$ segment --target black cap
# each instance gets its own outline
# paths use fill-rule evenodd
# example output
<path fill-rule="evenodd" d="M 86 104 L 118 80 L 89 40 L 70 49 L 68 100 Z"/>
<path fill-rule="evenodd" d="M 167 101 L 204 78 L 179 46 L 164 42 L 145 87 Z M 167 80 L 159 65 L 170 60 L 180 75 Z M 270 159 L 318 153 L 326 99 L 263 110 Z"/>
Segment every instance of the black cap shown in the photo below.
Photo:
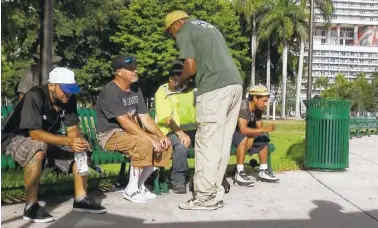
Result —
<path fill-rule="evenodd" d="M 123 56 L 119 56 L 113 60 L 112 64 L 112 68 L 114 72 L 115 71 L 123 68 L 129 70 L 135 70 L 137 65 L 136 59 L 134 56 L 128 55 L 121 55 Z"/>
<path fill-rule="evenodd" d="M 173 75 L 179 73 L 179 75 L 182 71 L 184 66 L 184 62 L 181 60 L 176 60 L 172 62 L 170 70 L 170 75 Z"/>

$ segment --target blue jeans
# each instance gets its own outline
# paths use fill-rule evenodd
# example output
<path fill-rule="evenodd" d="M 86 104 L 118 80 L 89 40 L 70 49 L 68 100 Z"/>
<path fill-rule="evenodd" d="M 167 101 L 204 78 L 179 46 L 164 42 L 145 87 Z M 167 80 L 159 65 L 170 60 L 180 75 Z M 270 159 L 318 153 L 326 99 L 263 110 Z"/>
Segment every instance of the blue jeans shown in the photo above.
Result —
<path fill-rule="evenodd" d="M 183 145 L 178 137 L 175 133 L 170 133 L 166 136 L 171 140 L 173 149 L 172 162 L 172 168 L 170 177 L 171 181 L 171 184 L 175 186 L 185 186 L 185 178 L 188 172 L 188 164 L 187 159 L 189 151 L 189 148 L 187 148 Z M 195 135 L 195 131 L 188 131 L 184 132 L 191 138 L 192 145 L 193 144 Z"/>

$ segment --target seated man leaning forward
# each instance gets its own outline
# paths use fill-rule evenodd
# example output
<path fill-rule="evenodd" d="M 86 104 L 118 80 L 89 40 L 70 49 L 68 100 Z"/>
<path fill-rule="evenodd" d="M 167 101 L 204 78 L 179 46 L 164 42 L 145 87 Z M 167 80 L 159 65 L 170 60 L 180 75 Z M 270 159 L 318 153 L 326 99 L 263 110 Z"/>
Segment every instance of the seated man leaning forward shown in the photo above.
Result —
<path fill-rule="evenodd" d="M 247 149 L 250 155 L 258 153 L 260 164 L 259 178 L 262 180 L 271 181 L 278 181 L 279 179 L 269 172 L 267 163 L 268 155 L 268 148 L 269 140 L 266 134 L 275 130 L 275 126 L 271 125 L 267 127 L 263 127 L 262 118 L 262 114 L 267 104 L 269 97 L 270 96 L 266 87 L 262 86 L 254 86 L 249 91 L 249 96 L 248 100 L 243 100 L 241 105 L 237 127 L 232 140 L 233 145 L 237 146 L 237 169 L 235 174 L 234 181 L 243 186 L 253 186 L 254 182 L 248 177 L 244 170 L 244 162 Z"/>
<path fill-rule="evenodd" d="M 187 158 L 191 144 L 194 139 L 196 126 L 196 114 L 194 92 L 193 87 L 177 88 L 176 77 L 181 75 L 183 66 L 183 62 L 179 60 L 173 62 L 171 67 L 169 81 L 161 86 L 159 88 L 155 94 L 156 114 L 156 121 L 161 131 L 168 136 L 172 143 L 173 148 L 172 167 L 170 178 L 172 191 L 177 194 L 185 194 L 186 192 L 185 178 L 188 172 L 188 165 Z"/>
<path fill-rule="evenodd" d="M 114 73 L 114 79 L 106 84 L 99 95 L 96 106 L 97 118 L 96 128 L 101 145 L 105 150 L 112 151 L 118 151 L 130 156 L 131 162 L 129 182 L 123 193 L 124 198 L 132 202 L 145 202 L 149 199 L 156 198 L 156 195 L 149 191 L 144 184 L 148 177 L 159 167 L 165 167 L 169 166 L 172 150 L 170 141 L 159 129 L 154 121 L 148 114 L 144 99 L 140 89 L 132 88 L 130 85 L 138 80 L 136 65 L 136 59 L 131 56 L 119 56 L 113 61 L 112 66 Z M 138 119 L 146 130 L 141 129 Z"/>
<path fill-rule="evenodd" d="M 51 222 L 55 219 L 39 205 L 37 197 L 40 178 L 42 171 L 44 158 L 47 157 L 48 162 L 52 165 L 54 165 L 64 172 L 73 172 L 74 180 L 75 199 L 73 205 L 73 210 L 79 212 L 102 213 L 106 212 L 105 208 L 95 203 L 92 199 L 87 196 L 87 178 L 86 176 L 88 169 L 86 161 L 86 153 L 89 149 L 89 144 L 81 135 L 78 128 L 79 120 L 77 113 L 77 105 L 74 93 L 78 93 L 80 90 L 74 78 L 74 72 L 66 68 L 58 67 L 49 72 L 49 78 L 48 85 L 36 86 L 29 90 L 17 105 L 13 113 L 8 118 L 3 126 L 2 143 L 2 150 L 7 155 L 11 155 L 14 160 L 24 169 L 24 181 L 26 197 L 26 204 L 23 215 L 24 220 L 36 222 Z M 66 128 L 67 136 L 58 134 L 62 121 Z M 84 156 L 77 160 L 77 156 Z M 83 165 L 86 170 L 82 171 Z"/>

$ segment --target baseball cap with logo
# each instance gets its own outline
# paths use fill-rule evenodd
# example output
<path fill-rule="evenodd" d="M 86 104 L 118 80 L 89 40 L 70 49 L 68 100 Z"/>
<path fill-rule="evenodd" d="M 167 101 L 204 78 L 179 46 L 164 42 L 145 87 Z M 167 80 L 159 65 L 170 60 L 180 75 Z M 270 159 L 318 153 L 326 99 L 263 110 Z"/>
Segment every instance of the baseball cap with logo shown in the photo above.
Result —
<path fill-rule="evenodd" d="M 175 22 L 181 19 L 189 18 L 189 16 L 186 12 L 179 10 L 175 10 L 177 11 L 173 11 L 168 14 L 165 19 L 165 29 L 163 30 L 166 30 Z"/>
<path fill-rule="evenodd" d="M 183 69 L 184 64 L 182 60 L 176 60 L 172 62 L 170 70 L 170 75 L 177 75 L 181 74 L 181 73 Z"/>
<path fill-rule="evenodd" d="M 249 89 L 249 94 L 253 96 L 270 96 L 269 92 L 268 91 L 267 87 L 263 86 L 254 86 Z"/>
<path fill-rule="evenodd" d="M 113 71 L 124 68 L 124 69 L 131 70 L 131 71 L 135 70 L 137 66 L 137 62 L 135 57 L 134 56 L 126 55 L 121 55 L 114 59 L 112 63 L 112 67 Z"/>
<path fill-rule="evenodd" d="M 49 77 L 48 81 L 49 83 L 58 84 L 62 91 L 69 94 L 78 93 L 80 92 L 80 89 L 75 79 L 75 76 L 73 71 L 67 68 L 63 67 L 56 67 L 49 73 Z"/>

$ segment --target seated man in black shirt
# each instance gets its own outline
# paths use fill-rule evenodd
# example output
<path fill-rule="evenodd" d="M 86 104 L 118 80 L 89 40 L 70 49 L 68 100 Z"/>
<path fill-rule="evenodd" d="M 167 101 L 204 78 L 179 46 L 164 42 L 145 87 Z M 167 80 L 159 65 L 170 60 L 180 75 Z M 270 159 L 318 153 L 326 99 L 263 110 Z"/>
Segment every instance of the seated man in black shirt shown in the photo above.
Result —
<path fill-rule="evenodd" d="M 264 110 L 270 96 L 266 87 L 262 86 L 254 86 L 249 91 L 249 100 L 243 100 L 241 105 L 237 128 L 233 136 L 232 144 L 237 146 L 237 170 L 234 179 L 239 185 L 251 187 L 255 184 L 247 175 L 244 170 L 244 161 L 247 149 L 250 155 L 258 153 L 260 164 L 259 178 L 268 181 L 276 181 L 280 180 L 271 173 L 270 173 L 267 165 L 268 151 L 268 146 L 269 140 L 266 134 L 275 130 L 275 126 L 271 125 L 267 127 L 263 127 L 262 118 L 262 113 Z"/>
<path fill-rule="evenodd" d="M 89 144 L 81 135 L 78 128 L 79 120 L 77 113 L 77 106 L 75 94 L 81 91 L 75 81 L 74 72 L 66 68 L 58 67 L 50 71 L 48 85 L 36 86 L 29 90 L 15 108 L 14 112 L 10 115 L 3 126 L 2 143 L 2 150 L 6 155 L 10 155 L 18 164 L 24 168 L 24 181 L 26 197 L 26 204 L 23 216 L 24 220 L 36 222 L 51 222 L 55 219 L 38 204 L 37 196 L 40 177 L 42 172 L 43 162 L 46 156 L 49 163 L 54 165 L 64 172 L 73 172 L 74 179 L 75 197 L 72 210 L 80 212 L 101 213 L 107 212 L 105 208 L 97 204 L 88 196 L 86 191 L 87 185 L 87 177 L 77 171 L 79 170 L 74 160 L 74 154 L 79 153 L 86 152 L 90 149 Z M 58 134 L 62 121 L 67 129 L 67 136 Z M 82 163 L 83 159 L 78 161 Z"/>

